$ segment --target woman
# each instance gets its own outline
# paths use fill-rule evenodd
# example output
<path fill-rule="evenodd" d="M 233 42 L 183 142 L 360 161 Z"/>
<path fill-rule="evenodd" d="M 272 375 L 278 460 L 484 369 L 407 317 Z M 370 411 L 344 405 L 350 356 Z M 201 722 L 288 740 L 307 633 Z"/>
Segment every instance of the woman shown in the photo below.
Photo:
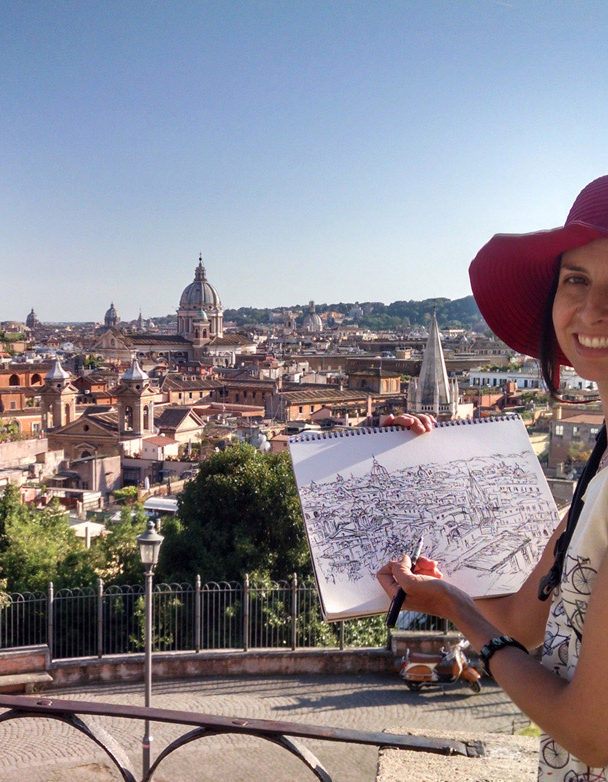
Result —
<path fill-rule="evenodd" d="M 487 669 L 514 701 L 542 731 L 539 759 L 539 780 L 608 780 L 608 676 L 604 676 L 608 622 L 608 470 L 603 469 L 606 443 L 604 430 L 586 471 L 582 497 L 571 506 L 567 533 L 556 543 L 566 528 L 566 520 L 559 526 L 531 575 L 517 593 L 500 598 L 474 601 L 468 595 L 437 577 L 436 563 L 421 557 L 412 574 L 409 557 L 388 564 L 378 572 L 379 581 L 391 598 L 400 585 L 407 595 L 403 608 L 449 618 L 479 651 Z M 579 375 L 597 383 L 604 413 L 608 412 L 608 175 L 589 184 L 577 197 L 563 228 L 523 235 L 497 235 L 484 246 L 471 265 L 470 274 L 474 296 L 489 327 L 514 350 L 539 358 L 548 387 L 555 397 L 559 383 L 559 365 L 572 365 Z M 396 420 L 421 435 L 432 430 L 432 422 L 426 417 L 403 416 Z M 526 652 L 544 643 L 541 664 Z"/>

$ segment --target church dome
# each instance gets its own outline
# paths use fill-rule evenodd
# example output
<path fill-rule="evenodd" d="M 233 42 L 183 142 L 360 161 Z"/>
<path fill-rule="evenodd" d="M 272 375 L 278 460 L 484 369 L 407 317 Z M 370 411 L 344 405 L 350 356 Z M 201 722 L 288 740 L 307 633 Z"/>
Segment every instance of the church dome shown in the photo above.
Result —
<path fill-rule="evenodd" d="M 60 361 L 56 359 L 53 365 L 46 375 L 44 379 L 48 382 L 60 381 L 69 380 L 70 376 L 62 367 Z"/>
<path fill-rule="evenodd" d="M 105 312 L 104 321 L 106 327 L 115 326 L 121 320 L 114 305 L 112 301 L 109 309 Z"/>
<path fill-rule="evenodd" d="M 323 324 L 321 318 L 316 312 L 314 302 L 310 301 L 309 310 L 303 318 L 303 327 L 304 331 L 318 333 L 323 331 Z"/>
<path fill-rule="evenodd" d="M 38 324 L 38 320 L 33 308 L 32 308 L 26 319 L 26 326 L 31 329 L 35 328 Z"/>
<path fill-rule="evenodd" d="M 148 375 L 141 367 L 137 359 L 133 358 L 130 368 L 122 375 L 121 380 L 126 381 L 143 381 L 149 379 Z"/>
<path fill-rule="evenodd" d="M 207 280 L 205 269 L 202 263 L 202 257 L 200 257 L 198 266 L 195 271 L 195 276 L 194 281 L 185 288 L 180 299 L 179 310 L 194 310 L 198 311 L 206 307 L 221 308 L 221 301 L 218 292 Z"/>
<path fill-rule="evenodd" d="M 201 309 L 198 314 L 197 318 L 196 319 L 198 322 L 207 323 L 209 322 L 209 319 L 206 313 L 203 309 Z"/>

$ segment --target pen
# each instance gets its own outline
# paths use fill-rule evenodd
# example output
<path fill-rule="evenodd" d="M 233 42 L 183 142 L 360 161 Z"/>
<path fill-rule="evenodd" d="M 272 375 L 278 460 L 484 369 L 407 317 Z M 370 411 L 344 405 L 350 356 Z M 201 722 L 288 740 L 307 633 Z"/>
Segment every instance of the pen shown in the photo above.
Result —
<path fill-rule="evenodd" d="M 403 589 L 400 586 L 392 601 L 389 608 L 386 619 L 386 626 L 392 629 L 395 625 L 405 599 L 406 595 Z M 421 552 L 424 540 L 421 535 L 418 540 L 413 554 L 411 558 L 411 571 L 413 572 Z"/>

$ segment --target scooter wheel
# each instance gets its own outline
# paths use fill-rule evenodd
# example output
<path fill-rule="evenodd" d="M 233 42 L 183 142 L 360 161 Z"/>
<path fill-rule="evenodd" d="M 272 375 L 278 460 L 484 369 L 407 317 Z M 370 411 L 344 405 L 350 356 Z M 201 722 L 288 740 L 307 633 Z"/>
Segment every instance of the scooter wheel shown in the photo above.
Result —
<path fill-rule="evenodd" d="M 481 690 L 481 685 L 479 681 L 472 681 L 467 683 L 469 687 L 473 693 L 478 694 Z"/>
<path fill-rule="evenodd" d="M 405 681 L 406 685 L 411 691 L 416 692 L 420 691 L 422 687 L 422 683 L 418 682 L 409 681 Z"/>

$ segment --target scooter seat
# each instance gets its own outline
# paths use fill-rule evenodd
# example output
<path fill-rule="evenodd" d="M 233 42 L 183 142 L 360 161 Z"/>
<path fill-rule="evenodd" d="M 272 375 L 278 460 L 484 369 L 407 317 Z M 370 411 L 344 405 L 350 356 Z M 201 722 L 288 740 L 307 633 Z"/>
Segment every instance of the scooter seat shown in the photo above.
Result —
<path fill-rule="evenodd" d="M 437 663 L 441 660 L 443 655 L 439 654 L 428 653 L 414 652 L 410 652 L 408 659 L 410 663 Z"/>

